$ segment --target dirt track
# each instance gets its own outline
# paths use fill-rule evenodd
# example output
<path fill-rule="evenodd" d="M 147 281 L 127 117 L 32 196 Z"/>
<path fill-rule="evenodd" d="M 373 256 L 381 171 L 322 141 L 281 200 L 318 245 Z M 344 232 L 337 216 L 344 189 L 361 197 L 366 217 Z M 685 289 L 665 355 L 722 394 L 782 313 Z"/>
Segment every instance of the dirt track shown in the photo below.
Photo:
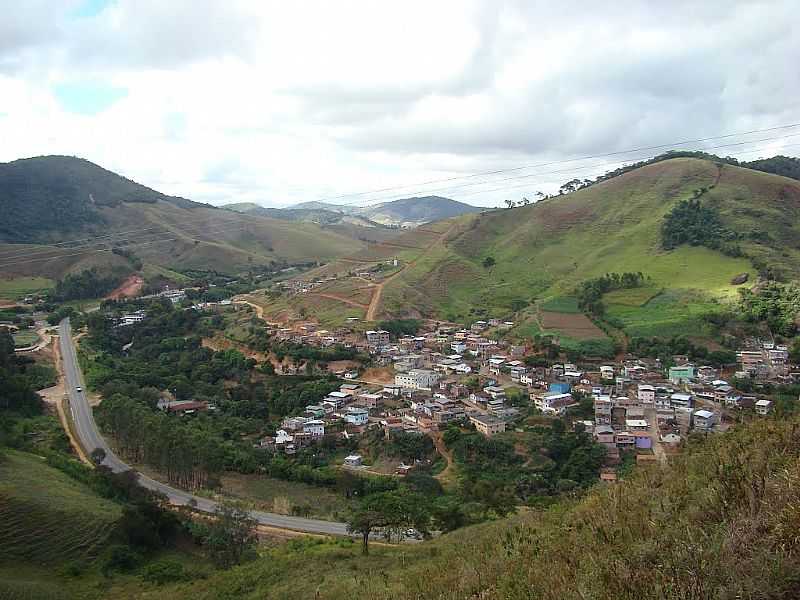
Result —
<path fill-rule="evenodd" d="M 144 281 L 142 277 L 138 275 L 131 275 L 119 286 L 108 295 L 106 299 L 118 300 L 122 298 L 129 298 L 137 296 L 141 291 L 144 284 Z"/>

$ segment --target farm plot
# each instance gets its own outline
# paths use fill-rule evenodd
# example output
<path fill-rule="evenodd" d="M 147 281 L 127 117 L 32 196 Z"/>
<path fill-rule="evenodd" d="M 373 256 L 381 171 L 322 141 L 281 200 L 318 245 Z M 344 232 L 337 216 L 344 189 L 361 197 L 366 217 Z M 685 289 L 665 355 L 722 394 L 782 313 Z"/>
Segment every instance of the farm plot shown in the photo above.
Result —
<path fill-rule="evenodd" d="M 605 333 L 583 314 L 577 313 L 562 313 L 543 311 L 541 313 L 541 320 L 543 329 L 560 333 L 565 336 L 578 340 L 595 339 L 606 337 Z"/>

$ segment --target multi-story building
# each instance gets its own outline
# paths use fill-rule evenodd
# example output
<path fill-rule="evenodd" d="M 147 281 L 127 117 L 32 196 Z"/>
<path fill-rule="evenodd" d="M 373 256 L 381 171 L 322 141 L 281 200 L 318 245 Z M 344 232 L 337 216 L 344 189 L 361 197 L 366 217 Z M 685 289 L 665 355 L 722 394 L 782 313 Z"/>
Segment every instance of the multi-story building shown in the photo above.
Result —
<path fill-rule="evenodd" d="M 439 381 L 440 375 L 432 370 L 424 369 L 413 369 L 405 373 L 398 373 L 395 377 L 395 384 L 404 388 L 415 389 L 430 389 Z"/>
<path fill-rule="evenodd" d="M 505 421 L 491 415 L 473 415 L 469 417 L 471 423 L 475 426 L 476 430 L 485 436 L 488 437 L 505 431 Z"/>

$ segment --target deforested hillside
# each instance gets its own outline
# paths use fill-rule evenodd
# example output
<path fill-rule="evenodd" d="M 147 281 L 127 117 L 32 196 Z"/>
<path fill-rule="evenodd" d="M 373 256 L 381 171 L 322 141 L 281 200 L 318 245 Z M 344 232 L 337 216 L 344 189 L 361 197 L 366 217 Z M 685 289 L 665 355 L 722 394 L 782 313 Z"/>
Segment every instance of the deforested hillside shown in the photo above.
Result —
<path fill-rule="evenodd" d="M 710 310 L 717 301 L 735 296 L 737 287 L 751 285 L 760 275 L 790 280 L 800 274 L 800 183 L 791 179 L 709 160 L 676 157 L 644 166 L 572 193 L 553 197 L 532 205 L 462 217 L 447 241 L 384 286 L 384 312 L 400 315 L 409 305 L 424 313 L 463 321 L 478 315 L 501 316 L 517 312 L 525 334 L 560 330 L 547 324 L 549 313 L 566 314 L 582 312 L 574 309 L 576 289 L 585 282 L 609 273 L 642 273 L 643 279 L 637 289 L 615 292 L 616 307 L 609 305 L 609 313 L 640 334 L 685 328 L 697 315 Z M 694 239 L 664 240 L 665 222 L 669 219 L 694 227 Z M 714 228 L 709 228 L 696 215 L 713 215 Z M 697 222 L 693 224 L 679 222 L 680 209 Z"/>

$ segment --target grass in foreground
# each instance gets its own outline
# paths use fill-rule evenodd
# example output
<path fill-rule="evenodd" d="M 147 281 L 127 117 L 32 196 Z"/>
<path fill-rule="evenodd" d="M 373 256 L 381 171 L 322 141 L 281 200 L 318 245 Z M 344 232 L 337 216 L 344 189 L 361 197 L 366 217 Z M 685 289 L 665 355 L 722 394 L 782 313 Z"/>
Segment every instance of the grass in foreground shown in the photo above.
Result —
<path fill-rule="evenodd" d="M 92 556 L 105 544 L 114 524 L 121 515 L 121 508 L 112 502 L 98 497 L 93 491 L 56 469 L 49 466 L 39 456 L 8 450 L 0 459 L 0 557 L 20 559 L 42 564 L 84 559 Z"/>

